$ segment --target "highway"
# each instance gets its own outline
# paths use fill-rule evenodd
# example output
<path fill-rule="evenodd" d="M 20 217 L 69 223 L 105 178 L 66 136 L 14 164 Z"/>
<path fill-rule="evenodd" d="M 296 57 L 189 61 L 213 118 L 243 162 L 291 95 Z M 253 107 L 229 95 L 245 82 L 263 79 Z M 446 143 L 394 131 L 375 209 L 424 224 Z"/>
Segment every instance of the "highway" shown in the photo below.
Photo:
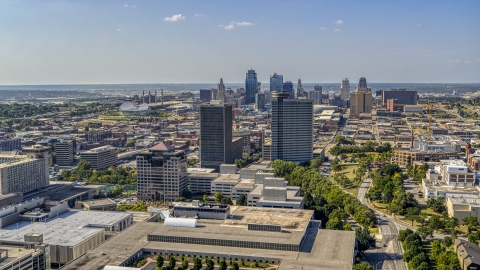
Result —
<path fill-rule="evenodd" d="M 407 270 L 406 264 L 402 260 L 403 249 L 402 251 L 401 243 L 397 240 L 399 227 L 403 230 L 404 226 L 396 223 L 393 219 L 374 209 L 372 209 L 365 199 L 365 195 L 371 183 L 371 179 L 366 178 L 359 189 L 357 198 L 361 202 L 374 211 L 376 215 L 378 224 L 382 236 L 382 240 L 377 248 L 367 250 L 364 254 L 364 258 L 376 269 L 392 269 Z"/>

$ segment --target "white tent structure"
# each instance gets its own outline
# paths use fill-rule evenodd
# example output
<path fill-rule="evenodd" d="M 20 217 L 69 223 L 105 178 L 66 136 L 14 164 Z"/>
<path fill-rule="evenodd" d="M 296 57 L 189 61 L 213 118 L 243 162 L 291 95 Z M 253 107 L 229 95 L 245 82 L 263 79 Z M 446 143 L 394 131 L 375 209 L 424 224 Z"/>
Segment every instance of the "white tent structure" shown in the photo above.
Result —
<path fill-rule="evenodd" d="M 197 224 L 197 219 L 178 218 L 166 218 L 164 222 L 164 226 L 186 227 L 195 228 Z"/>

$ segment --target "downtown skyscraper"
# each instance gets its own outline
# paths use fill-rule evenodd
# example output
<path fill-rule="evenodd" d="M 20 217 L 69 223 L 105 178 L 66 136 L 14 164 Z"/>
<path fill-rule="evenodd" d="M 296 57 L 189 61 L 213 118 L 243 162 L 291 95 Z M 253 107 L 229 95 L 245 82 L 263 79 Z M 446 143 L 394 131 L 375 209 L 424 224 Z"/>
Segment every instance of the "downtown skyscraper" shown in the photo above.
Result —
<path fill-rule="evenodd" d="M 350 84 L 348 78 L 344 78 L 346 79 L 342 80 L 341 87 L 341 99 L 345 100 L 349 100 L 350 96 Z"/>
<path fill-rule="evenodd" d="M 226 92 L 225 87 L 223 81 L 223 77 L 222 79 L 221 77 L 220 82 L 218 85 L 217 96 L 216 100 L 221 100 L 219 101 L 225 102 L 226 100 Z"/>
<path fill-rule="evenodd" d="M 209 104 L 200 105 L 200 164 L 202 168 L 213 168 L 218 171 L 221 164 L 232 164 L 234 163 L 232 152 L 232 125 L 233 113 L 231 104 L 226 104 L 220 101 L 213 101 Z"/>
<path fill-rule="evenodd" d="M 271 160 L 280 159 L 286 161 L 291 161 L 299 163 L 309 161 L 313 158 L 313 99 L 289 99 L 289 93 L 285 92 L 272 92 L 272 133 Z"/>
<path fill-rule="evenodd" d="M 274 74 L 270 76 L 270 92 L 274 93 L 272 92 L 282 92 L 283 90 L 283 75 L 277 75 L 275 72 Z"/>
<path fill-rule="evenodd" d="M 365 77 L 361 77 L 358 86 L 355 90 L 355 92 L 351 95 L 350 100 L 350 115 L 357 116 L 362 113 L 372 113 L 372 93 L 371 89 L 367 86 L 367 82 Z"/>
<path fill-rule="evenodd" d="M 257 93 L 258 87 L 257 74 L 254 69 L 250 69 L 246 74 L 245 85 L 245 91 L 246 89 L 245 98 L 245 104 L 250 104 L 255 103 L 255 96 Z"/>

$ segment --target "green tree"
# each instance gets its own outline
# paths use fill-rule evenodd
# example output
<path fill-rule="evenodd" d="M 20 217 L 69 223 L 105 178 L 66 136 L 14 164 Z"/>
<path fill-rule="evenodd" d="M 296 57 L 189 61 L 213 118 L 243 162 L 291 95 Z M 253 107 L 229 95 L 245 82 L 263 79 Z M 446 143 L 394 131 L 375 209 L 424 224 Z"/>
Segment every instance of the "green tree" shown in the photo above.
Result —
<path fill-rule="evenodd" d="M 470 216 L 462 219 L 464 225 L 467 226 L 468 232 L 469 235 L 473 230 L 477 230 L 479 225 L 479 223 L 476 217 L 474 216 Z"/>
<path fill-rule="evenodd" d="M 195 258 L 194 261 L 193 270 L 198 270 L 202 269 L 202 263 L 201 259 L 197 258 Z"/>
<path fill-rule="evenodd" d="M 452 245 L 453 245 L 453 241 L 451 237 L 449 236 L 445 236 L 442 242 L 443 245 L 448 248 L 449 247 Z"/>
<path fill-rule="evenodd" d="M 161 268 L 163 266 L 164 262 L 163 256 L 162 255 L 158 255 L 156 259 L 156 267 Z"/>
<path fill-rule="evenodd" d="M 82 160 L 78 163 L 77 168 L 77 169 L 82 170 L 90 170 L 91 166 L 89 162 L 84 160 Z"/>
<path fill-rule="evenodd" d="M 239 266 L 237 262 L 233 262 L 231 268 L 231 270 L 239 270 Z"/>
<path fill-rule="evenodd" d="M 365 262 L 360 262 L 362 263 L 355 264 L 352 269 L 355 270 L 375 270 L 374 267 Z"/>
<path fill-rule="evenodd" d="M 216 192 L 214 196 L 216 204 L 217 203 L 221 203 L 222 201 L 223 198 L 224 200 L 224 197 L 222 193 L 223 192 Z"/>
<path fill-rule="evenodd" d="M 112 190 L 112 195 L 116 197 L 121 196 L 125 190 L 120 186 L 116 187 Z"/>
<path fill-rule="evenodd" d="M 442 245 L 438 240 L 434 240 L 431 245 L 432 248 L 430 254 L 430 259 L 434 261 L 436 261 L 438 256 L 446 250 L 445 246 Z"/>
<path fill-rule="evenodd" d="M 243 194 L 239 195 L 239 196 L 236 201 L 236 205 L 242 206 L 246 206 L 247 204 L 247 199 L 245 195 Z"/>
<path fill-rule="evenodd" d="M 359 252 L 363 252 L 368 249 L 372 247 L 375 247 L 375 238 L 370 233 L 368 229 L 369 228 L 358 228 L 356 229 L 355 230 L 355 235 L 356 239 L 358 242 L 358 250 Z"/>
<path fill-rule="evenodd" d="M 428 226 L 420 226 L 417 230 L 417 232 L 424 241 L 428 236 L 433 237 L 433 229 Z"/>
<path fill-rule="evenodd" d="M 405 217 L 412 222 L 412 227 L 414 222 L 416 220 L 417 220 L 420 213 L 420 209 L 415 207 L 411 207 L 406 209 L 406 213 Z"/>
<path fill-rule="evenodd" d="M 204 269 L 209 270 L 214 270 L 214 261 L 210 259 L 207 259 L 206 262 L 206 268 Z"/>
<path fill-rule="evenodd" d="M 187 270 L 189 266 L 188 260 L 184 259 L 182 261 L 182 267 L 181 265 L 182 270 Z"/>
<path fill-rule="evenodd" d="M 227 264 L 225 260 L 221 260 L 223 261 L 220 261 L 219 268 L 219 270 L 226 270 L 227 268 Z"/>
<path fill-rule="evenodd" d="M 206 193 L 205 195 L 204 193 L 202 201 L 205 203 L 208 203 L 209 201 L 209 197 Z"/>
<path fill-rule="evenodd" d="M 175 267 L 176 263 L 175 257 L 174 256 L 170 256 L 169 258 L 168 267 L 169 269 L 173 269 Z"/>

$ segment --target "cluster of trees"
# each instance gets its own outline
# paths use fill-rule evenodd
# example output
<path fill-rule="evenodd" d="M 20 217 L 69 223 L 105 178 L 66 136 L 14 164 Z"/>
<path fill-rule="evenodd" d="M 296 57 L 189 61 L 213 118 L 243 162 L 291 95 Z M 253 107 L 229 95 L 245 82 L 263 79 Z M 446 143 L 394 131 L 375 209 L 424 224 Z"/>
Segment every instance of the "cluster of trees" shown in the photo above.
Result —
<path fill-rule="evenodd" d="M 273 171 L 276 177 L 284 177 L 291 186 L 299 186 L 304 199 L 305 207 L 314 210 L 316 219 L 322 219 L 328 228 L 339 230 L 352 229 L 346 222 L 349 215 L 358 223 L 365 228 L 376 226 L 376 218 L 372 210 L 362 204 L 353 196 L 344 192 L 333 184 L 318 172 L 318 161 L 301 166 L 294 163 L 280 160 L 276 160 L 272 162 Z"/>
<path fill-rule="evenodd" d="M 480 232 L 479 228 L 480 224 L 475 216 L 470 216 L 463 219 L 462 218 L 463 224 L 463 225 L 467 226 L 468 234 L 468 241 L 472 242 L 478 245 L 480 240 Z"/>
<path fill-rule="evenodd" d="M 230 197 L 225 197 L 222 192 L 216 192 L 214 195 L 214 197 L 215 203 L 222 204 L 224 204 L 233 205 L 232 198 Z M 204 194 L 203 198 L 203 202 L 208 203 L 209 201 L 209 196 L 206 194 Z"/>
<path fill-rule="evenodd" d="M 153 117 L 162 118 L 160 117 L 165 118 L 172 116 L 171 115 L 171 114 L 162 110 L 154 110 L 152 111 L 151 111 L 150 115 Z"/>
<path fill-rule="evenodd" d="M 400 229 L 398 239 L 402 244 L 404 251 L 403 260 L 408 263 L 408 268 L 412 270 L 422 270 L 430 269 L 429 265 L 430 261 L 436 264 L 436 269 L 450 270 L 451 269 L 461 269 L 455 252 L 447 250 L 452 246 L 453 242 L 452 238 L 448 236 L 441 242 L 437 240 L 433 241 L 430 256 L 427 256 L 427 254 L 423 247 L 423 238 L 418 232 L 414 232 L 409 229 L 401 230 Z"/>
<path fill-rule="evenodd" d="M 14 118 L 16 119 L 10 118 L 12 119 L 6 119 L 2 121 L 1 122 L 1 126 L 5 128 L 6 128 L 7 132 L 22 131 L 27 131 L 32 127 L 42 126 L 45 124 L 44 122 L 34 118 L 23 118 L 25 119 L 19 118 Z"/>
<path fill-rule="evenodd" d="M 446 212 L 445 204 L 445 200 L 443 197 L 435 198 L 432 197 L 427 200 L 427 207 L 432 209 L 434 212 L 439 213 L 443 213 L 445 210 Z"/>
<path fill-rule="evenodd" d="M 62 171 L 61 175 L 61 179 L 65 181 L 82 181 L 90 183 L 103 183 L 115 185 L 136 185 L 136 169 L 132 167 L 111 167 L 105 170 L 92 170 L 89 162 L 85 161 L 80 161 L 75 169 L 70 171 L 66 170 Z"/>
<path fill-rule="evenodd" d="M 243 168 L 255 162 L 259 161 L 262 157 L 262 153 L 261 152 L 253 155 L 251 155 L 244 153 L 242 155 L 242 159 L 236 159 L 234 162 L 234 163 L 237 167 L 239 169 Z"/>
<path fill-rule="evenodd" d="M 147 211 L 148 207 L 146 203 L 142 201 L 134 205 L 125 205 L 127 204 L 119 205 L 117 206 L 117 210 L 124 211 L 122 210 L 139 211 Z"/>
<path fill-rule="evenodd" d="M 371 141 L 367 141 L 363 146 L 349 145 L 337 145 L 331 148 L 329 153 L 335 156 L 338 156 L 342 154 L 356 153 L 365 152 L 377 152 L 379 153 L 388 152 L 392 150 L 391 144 L 387 142 L 380 145 L 378 142 Z"/>
<path fill-rule="evenodd" d="M 156 260 L 156 270 L 185 270 L 189 269 L 196 270 L 201 270 L 203 266 L 202 263 L 202 259 L 198 258 L 193 258 L 193 264 L 192 268 L 189 268 L 189 260 L 182 256 L 181 261 L 181 266 L 176 268 L 177 261 L 174 256 L 170 256 L 168 262 L 166 266 L 164 266 L 164 260 L 163 256 L 159 255 Z M 215 262 L 210 259 L 205 259 L 205 270 L 215 270 Z M 216 268 L 219 270 L 227 270 L 227 262 L 224 260 L 217 260 L 218 267 Z M 239 266 L 237 262 L 232 262 L 231 260 L 230 265 L 230 270 L 239 270 Z M 258 262 L 257 265 L 258 267 Z"/>
<path fill-rule="evenodd" d="M 409 177 L 401 172 L 402 171 L 397 164 L 388 164 L 383 167 L 369 174 L 369 177 L 373 179 L 371 188 L 370 188 L 365 197 L 373 201 L 378 201 L 388 205 L 387 208 L 392 214 L 404 214 L 405 210 L 410 207 L 414 207 L 418 204 L 413 194 L 404 190 L 403 181 Z"/>
<path fill-rule="evenodd" d="M 420 166 L 417 166 L 415 169 L 411 164 L 407 165 L 407 175 L 414 179 L 413 180 L 417 182 L 421 182 L 423 178 L 427 177 L 426 176 L 426 173 L 429 169 L 429 167 L 427 163 L 425 163 Z"/>
<path fill-rule="evenodd" d="M 17 118 L 30 117 L 58 111 L 58 106 L 54 106 L 53 104 L 42 105 L 44 104 L 37 105 L 12 103 L 14 104 L 0 104 L 0 116 L 7 118 Z"/>

